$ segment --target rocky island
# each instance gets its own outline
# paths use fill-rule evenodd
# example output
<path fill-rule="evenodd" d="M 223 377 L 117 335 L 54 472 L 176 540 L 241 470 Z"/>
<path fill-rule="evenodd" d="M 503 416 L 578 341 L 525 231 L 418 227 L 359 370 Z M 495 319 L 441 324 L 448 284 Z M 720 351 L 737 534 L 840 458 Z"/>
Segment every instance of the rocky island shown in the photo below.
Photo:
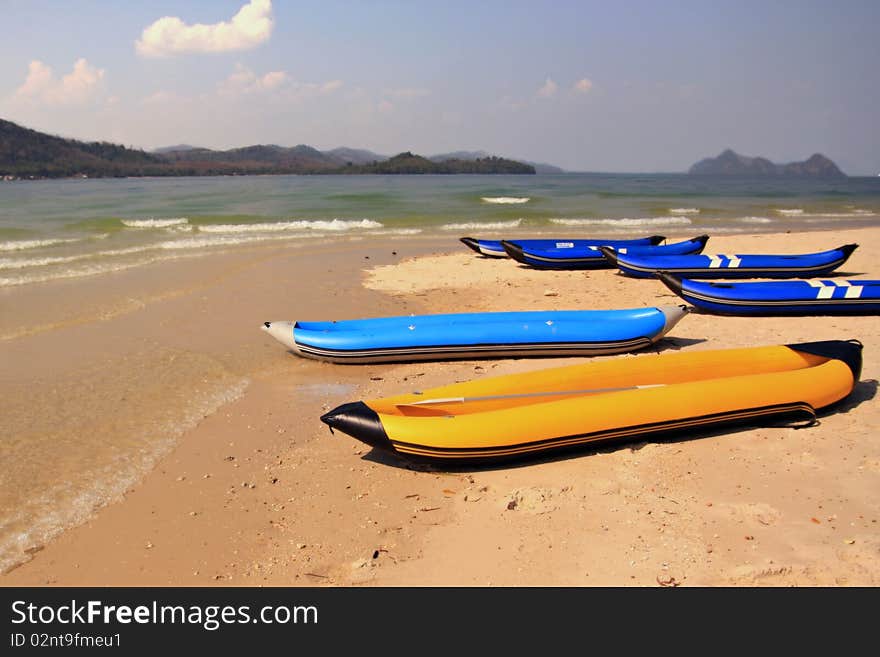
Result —
<path fill-rule="evenodd" d="M 847 176 L 830 159 L 818 153 L 803 161 L 784 164 L 776 164 L 763 157 L 751 157 L 740 155 L 729 148 L 716 157 L 703 159 L 693 165 L 688 171 L 689 175 L 717 176 L 764 177 L 773 176 L 812 178 L 841 178 Z"/>

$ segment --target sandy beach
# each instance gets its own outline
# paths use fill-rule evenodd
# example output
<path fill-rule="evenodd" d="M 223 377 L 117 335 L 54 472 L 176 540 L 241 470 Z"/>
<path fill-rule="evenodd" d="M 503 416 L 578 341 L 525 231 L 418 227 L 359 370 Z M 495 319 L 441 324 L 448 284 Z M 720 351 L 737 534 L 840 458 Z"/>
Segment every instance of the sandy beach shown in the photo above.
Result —
<path fill-rule="evenodd" d="M 450 236 L 414 239 L 382 237 L 318 247 L 263 246 L 83 279 L 0 290 L 0 354 L 6 430 L 20 435 L 20 454 L 26 454 L 26 438 L 80 432 L 106 437 L 107 451 L 119 440 L 137 440 L 144 427 L 167 436 L 103 496 L 82 494 L 66 529 L 34 530 L 18 527 L 17 557 L 0 578 L 0 585 L 363 586 L 461 585 L 642 586 L 874 586 L 880 582 L 880 415 L 876 399 L 880 365 L 880 322 L 876 316 L 740 318 L 691 313 L 665 339 L 642 354 L 854 338 L 864 343 L 863 377 L 844 406 L 809 429 L 771 427 L 730 430 L 664 442 L 631 443 L 513 466 L 445 472 L 409 465 L 339 434 L 331 435 L 317 417 L 337 404 L 488 375 L 532 370 L 579 362 L 570 358 L 343 366 L 298 359 L 258 329 L 263 320 L 336 319 L 411 313 L 544 309 L 630 308 L 679 302 L 659 281 L 628 279 L 611 270 L 558 272 L 531 270 L 509 260 L 478 258 Z M 705 253 L 806 253 L 854 242 L 861 245 L 840 272 L 850 278 L 879 278 L 880 228 L 776 234 L 713 235 Z M 5 483 L 4 492 L 30 486 L 35 472 L 45 472 L 47 486 L 72 474 L 76 444 L 58 440 L 66 471 L 49 462 Z"/>

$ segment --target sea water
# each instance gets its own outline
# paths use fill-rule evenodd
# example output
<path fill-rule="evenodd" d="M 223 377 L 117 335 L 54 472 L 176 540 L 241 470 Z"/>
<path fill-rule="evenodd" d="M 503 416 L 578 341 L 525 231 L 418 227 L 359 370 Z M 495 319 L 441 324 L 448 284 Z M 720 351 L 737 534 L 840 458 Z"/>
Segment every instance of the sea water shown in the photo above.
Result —
<path fill-rule="evenodd" d="M 0 287 L 103 274 L 156 262 L 197 256 L 205 253 L 261 243 L 318 240 L 338 240 L 371 235 L 394 235 L 412 239 L 433 235 L 489 237 L 535 235 L 620 237 L 673 232 L 679 235 L 742 232 L 778 232 L 873 225 L 880 219 L 880 179 L 864 177 L 827 180 L 711 178 L 664 174 L 561 174 L 529 176 L 490 175 L 420 176 L 260 176 L 152 179 L 84 179 L 0 182 Z"/>

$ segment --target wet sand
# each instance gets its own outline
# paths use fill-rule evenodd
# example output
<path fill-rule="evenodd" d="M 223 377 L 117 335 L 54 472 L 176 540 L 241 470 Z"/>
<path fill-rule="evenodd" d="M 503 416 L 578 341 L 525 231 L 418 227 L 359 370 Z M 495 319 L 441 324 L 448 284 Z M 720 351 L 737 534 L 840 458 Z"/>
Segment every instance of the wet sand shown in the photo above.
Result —
<path fill-rule="evenodd" d="M 876 585 L 880 579 L 880 436 L 876 401 L 880 324 L 877 317 L 735 318 L 691 313 L 653 351 L 706 349 L 854 337 L 865 343 L 862 380 L 846 405 L 811 429 L 759 428 L 722 432 L 660 443 L 634 443 L 511 467 L 449 472 L 410 467 L 339 434 L 331 436 L 317 419 L 322 411 L 341 403 L 482 376 L 569 364 L 577 359 L 529 359 L 395 365 L 340 366 L 298 359 L 257 329 L 264 319 L 328 319 L 421 312 L 634 307 L 678 302 L 658 281 L 626 279 L 612 271 L 540 272 L 509 261 L 478 258 L 451 238 L 431 240 L 367 240 L 320 252 L 277 247 L 242 251 L 62 285 L 31 286 L 5 293 L 0 303 L 22 309 L 18 320 L 0 319 L 0 358 L 12 364 L 0 384 L 19 415 L 40 426 L 27 412 L 29 399 L 58 375 L 64 384 L 44 404 L 77 391 L 73 382 L 87 372 L 101 384 L 77 393 L 107 437 L 129 437 L 139 422 L 100 421 L 108 409 L 126 410 L 126 403 L 110 393 L 146 386 L 156 398 L 134 405 L 131 418 L 156 422 L 157 407 L 187 407 L 170 392 L 201 385 L 207 399 L 214 390 L 239 392 L 209 405 L 143 467 L 149 474 L 123 487 L 114 501 L 49 541 L 23 545 L 31 559 L 0 577 L 3 585 L 640 585 Z M 880 278 L 874 255 L 880 247 L 880 229 L 712 237 L 706 252 L 812 252 L 850 242 L 862 244 L 842 270 L 853 277 Z M 165 363 L 186 357 L 186 381 Z M 64 414 L 50 424 L 55 432 L 67 422 Z"/>

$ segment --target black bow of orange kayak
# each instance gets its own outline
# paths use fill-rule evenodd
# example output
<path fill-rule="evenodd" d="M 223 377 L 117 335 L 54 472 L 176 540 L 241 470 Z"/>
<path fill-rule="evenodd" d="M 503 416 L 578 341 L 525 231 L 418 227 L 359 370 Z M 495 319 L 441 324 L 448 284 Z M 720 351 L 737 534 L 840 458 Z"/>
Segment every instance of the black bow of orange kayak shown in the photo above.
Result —
<path fill-rule="evenodd" d="M 355 437 L 370 446 L 389 451 L 394 451 L 392 444 L 385 431 L 377 413 L 361 401 L 343 404 L 324 414 L 319 418 L 332 430 L 337 429 L 342 432 Z"/>

